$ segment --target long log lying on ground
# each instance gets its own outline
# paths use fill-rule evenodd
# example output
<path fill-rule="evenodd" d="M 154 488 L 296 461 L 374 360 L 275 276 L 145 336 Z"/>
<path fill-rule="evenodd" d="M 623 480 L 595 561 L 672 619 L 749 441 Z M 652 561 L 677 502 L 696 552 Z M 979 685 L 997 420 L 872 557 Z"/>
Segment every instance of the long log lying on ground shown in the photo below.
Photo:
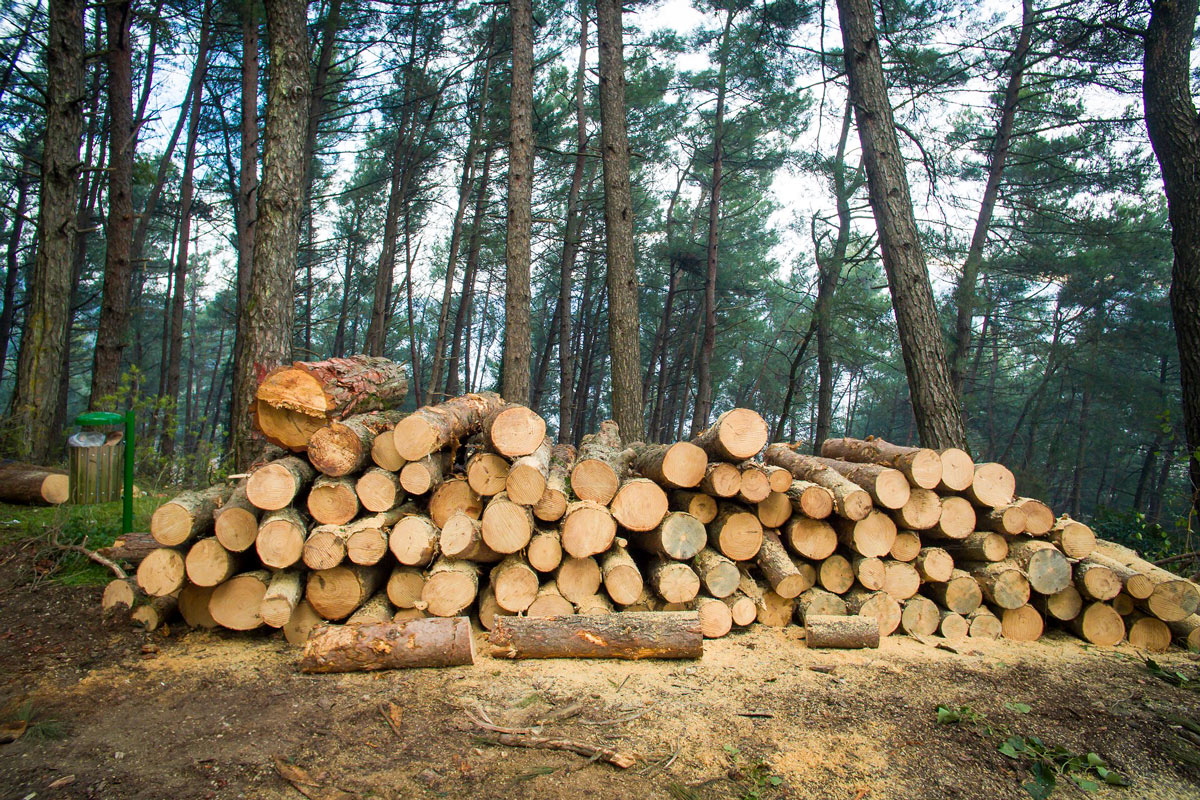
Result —
<path fill-rule="evenodd" d="M 69 497 L 69 479 L 65 472 L 51 468 L 15 462 L 8 462 L 0 465 L 0 501 L 9 503 L 35 505 L 57 505 L 66 502 Z"/>
<path fill-rule="evenodd" d="M 300 671 L 310 673 L 332 673 L 403 668 L 460 666 L 474 664 L 474 647 L 469 620 L 462 616 L 441 618 L 436 617 L 394 622 L 319 626 L 309 635 L 299 662 Z"/>
<path fill-rule="evenodd" d="M 806 638 L 806 646 L 810 648 L 878 648 L 880 641 L 879 621 L 874 616 L 838 616 L 806 615 L 804 623 Z"/>
<path fill-rule="evenodd" d="M 481 429 L 484 420 L 488 415 L 504 406 L 504 402 L 500 396 L 491 392 L 462 395 L 437 405 L 422 407 L 396 424 L 393 433 L 396 449 L 400 456 L 408 461 L 414 461 L 453 444 L 461 442 Z"/>
<path fill-rule="evenodd" d="M 941 481 L 943 471 L 941 458 L 936 451 L 923 448 L 899 446 L 874 437 L 864 440 L 848 438 L 828 439 L 822 443 L 821 452 L 823 456 L 853 462 L 879 464 L 900 470 L 913 486 L 925 489 L 935 489 Z"/>
<path fill-rule="evenodd" d="M 788 469 L 795 478 L 808 481 L 824 487 L 832 493 L 834 498 L 834 510 L 841 517 L 852 520 L 862 519 L 870 513 L 873 504 L 870 495 L 860 487 L 814 457 L 802 455 L 781 444 L 772 444 L 766 448 L 766 459 L 768 463 Z"/>
<path fill-rule="evenodd" d="M 620 614 L 573 616 L 549 620 L 529 617 L 502 617 L 497 619 L 490 635 L 494 656 L 510 658 L 610 658 L 627 659 L 660 658 L 682 659 L 699 658 L 703 655 L 703 639 L 698 612 L 626 612 Z"/>
<path fill-rule="evenodd" d="M 754 410 L 743 408 L 735 408 L 721 414 L 714 423 L 693 439 L 693 443 L 705 451 L 711 459 L 732 462 L 741 462 L 756 456 L 767 443 L 768 429 L 765 420 Z"/>

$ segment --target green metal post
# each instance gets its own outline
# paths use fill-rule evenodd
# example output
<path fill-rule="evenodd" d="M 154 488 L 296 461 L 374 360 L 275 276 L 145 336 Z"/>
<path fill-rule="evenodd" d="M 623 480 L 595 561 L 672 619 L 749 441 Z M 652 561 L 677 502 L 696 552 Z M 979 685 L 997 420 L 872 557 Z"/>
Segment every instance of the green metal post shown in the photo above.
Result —
<path fill-rule="evenodd" d="M 135 427 L 135 411 L 131 408 L 126 411 L 124 419 L 125 427 L 124 472 L 122 523 L 122 534 L 132 533 L 133 525 L 133 506 Z"/>

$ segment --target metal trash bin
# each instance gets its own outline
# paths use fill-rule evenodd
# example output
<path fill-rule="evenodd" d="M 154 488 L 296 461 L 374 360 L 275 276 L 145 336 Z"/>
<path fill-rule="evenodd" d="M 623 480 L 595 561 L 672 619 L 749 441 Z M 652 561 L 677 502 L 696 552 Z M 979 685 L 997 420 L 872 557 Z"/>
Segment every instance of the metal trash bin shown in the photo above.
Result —
<path fill-rule="evenodd" d="M 84 430 L 71 435 L 68 440 L 69 501 L 74 504 L 90 504 L 116 501 L 122 497 L 123 468 L 125 444 L 123 431 L 106 432 L 94 430 Z"/>

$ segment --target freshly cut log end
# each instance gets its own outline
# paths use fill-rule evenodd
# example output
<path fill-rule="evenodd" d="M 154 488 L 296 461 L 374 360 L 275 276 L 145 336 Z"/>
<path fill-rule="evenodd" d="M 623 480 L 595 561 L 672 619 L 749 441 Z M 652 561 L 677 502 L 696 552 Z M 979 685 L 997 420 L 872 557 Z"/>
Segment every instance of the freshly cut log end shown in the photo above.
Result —
<path fill-rule="evenodd" d="M 422 599 L 431 615 L 442 617 L 456 616 L 468 608 L 476 599 L 479 588 L 479 567 L 473 562 L 443 558 L 439 558 L 430 570 L 422 594 Z"/>
<path fill-rule="evenodd" d="M 854 570 L 850 562 L 846 557 L 839 554 L 835 554 L 823 560 L 818 569 L 818 581 L 823 588 L 835 594 L 844 594 L 853 586 L 855 578 Z"/>
<path fill-rule="evenodd" d="M 508 460 L 494 453 L 482 452 L 477 452 L 468 459 L 466 466 L 467 481 L 471 488 L 481 496 L 489 497 L 505 490 L 508 476 L 511 466 Z"/>
<path fill-rule="evenodd" d="M 344 561 L 346 556 L 346 547 L 345 538 L 347 534 L 346 526 L 330 525 L 318 525 L 311 531 L 304 545 L 302 559 L 306 567 L 316 570 L 333 568 Z"/>
<path fill-rule="evenodd" d="M 601 423 L 597 431 L 583 437 L 575 462 L 571 470 L 571 488 L 576 497 L 605 505 L 609 503 L 619 486 L 626 469 L 625 457 L 622 450 L 619 427 L 611 419 Z"/>
<path fill-rule="evenodd" d="M 879 464 L 900 470 L 915 487 L 930 489 L 937 488 L 942 476 L 942 466 L 941 459 L 937 452 L 923 448 L 899 446 L 874 437 L 863 440 L 850 438 L 829 439 L 822 443 L 822 455 L 829 458 L 841 459 L 850 462 Z"/>
<path fill-rule="evenodd" d="M 792 507 L 790 499 L 786 494 L 772 491 L 768 494 L 767 498 L 757 503 L 756 508 L 756 514 L 765 528 L 782 528 L 792 516 Z"/>
<path fill-rule="evenodd" d="M 153 597 L 146 603 L 137 607 L 131 615 L 132 623 L 148 632 L 156 630 L 170 619 L 177 610 L 178 602 L 177 594 L 159 597 Z"/>
<path fill-rule="evenodd" d="M 308 531 L 308 523 L 293 507 L 263 515 L 254 547 L 263 565 L 275 569 L 282 569 L 295 565 L 301 560 Z"/>
<path fill-rule="evenodd" d="M 741 487 L 741 474 L 735 465 L 725 462 L 714 462 L 707 465 L 705 473 L 700 482 L 699 487 L 702 491 L 713 496 L 723 498 L 731 498 L 737 495 Z"/>
<path fill-rule="evenodd" d="M 127 612 L 134 606 L 137 594 L 133 583 L 126 579 L 117 579 L 113 580 L 106 585 L 101 598 L 101 607 L 104 614 L 110 617 L 123 612 Z"/>
<path fill-rule="evenodd" d="M 214 532 L 217 539 L 230 552 L 244 552 L 253 546 L 258 530 L 261 510 L 252 504 L 247 497 L 245 483 L 235 489 L 226 502 L 214 514 Z"/>
<path fill-rule="evenodd" d="M 573 603 L 578 602 L 597 593 L 602 582 L 603 576 L 601 568 L 594 558 L 588 557 L 579 558 L 572 557 L 564 559 L 555 574 L 555 582 L 557 590 L 562 596 Z"/>
<path fill-rule="evenodd" d="M 1003 535 L 984 531 L 977 531 L 971 533 L 967 538 L 959 540 L 946 540 L 941 543 L 944 548 L 958 560 L 967 561 L 985 561 L 989 562 L 1002 561 L 1008 557 L 1009 549 L 1009 541 Z"/>
<path fill-rule="evenodd" d="M 804 621 L 806 646 L 810 648 L 839 648 L 846 649 L 879 648 L 881 632 L 878 620 L 873 616 L 836 616 L 808 615 Z"/>
<path fill-rule="evenodd" d="M 1056 594 L 1034 598 L 1036 608 L 1047 618 L 1065 622 L 1075 619 L 1082 611 L 1084 601 L 1078 590 L 1073 586 L 1069 586 Z"/>
<path fill-rule="evenodd" d="M 1074 577 L 1076 586 L 1081 594 L 1091 600 L 1102 601 L 1107 601 L 1111 600 L 1121 593 L 1122 583 L 1119 577 L 1111 569 L 1095 563 L 1081 562 L 1074 567 Z"/>
<path fill-rule="evenodd" d="M 1068 558 L 1079 559 L 1088 557 L 1096 547 L 1096 538 L 1094 532 L 1086 525 L 1063 515 L 1053 526 L 1049 532 L 1049 538 Z"/>
<path fill-rule="evenodd" d="M 579 616 L 575 615 L 549 620 L 530 617 L 499 617 L 490 635 L 494 656 L 509 658 L 609 658 L 630 659 L 653 658 L 700 658 L 703 653 L 703 637 L 698 612 L 628 612 L 617 614 Z"/>
<path fill-rule="evenodd" d="M 778 466 L 772 465 L 764 465 L 762 466 L 768 477 L 771 491 L 778 493 L 786 493 L 791 487 L 793 483 L 793 477 L 789 471 Z"/>
<path fill-rule="evenodd" d="M 359 513 L 360 505 L 353 481 L 344 477 L 333 477 L 322 475 L 315 480 L 309 493 L 306 504 L 310 515 L 320 524 L 342 525 L 352 520 Z"/>
<path fill-rule="evenodd" d="M 942 476 L 937 488 L 942 490 L 958 492 L 966 490 L 972 483 L 975 472 L 975 463 L 969 454 L 959 448 L 947 448 L 939 451 L 942 467 Z"/>
<path fill-rule="evenodd" d="M 983 601 L 983 595 L 978 583 L 970 574 L 963 570 L 956 568 L 947 582 L 941 583 L 926 584 L 925 591 L 943 606 L 950 610 L 963 615 L 969 615 L 980 607 Z"/>
<path fill-rule="evenodd" d="M 1195 584 L 1181 579 L 1169 579 L 1156 584 L 1150 596 L 1142 603 L 1152 615 L 1166 622 L 1183 620 L 1195 613 L 1200 603 L 1200 595 Z"/>
<path fill-rule="evenodd" d="M 1015 641 L 1030 642 L 1035 641 L 1041 637 L 1044 629 L 1044 624 L 1041 616 L 1033 606 L 1027 604 L 1017 608 L 1004 610 L 1001 616 L 1001 637 Z"/>
<path fill-rule="evenodd" d="M 823 520 L 810 519 L 798 516 L 792 518 L 783 529 L 784 540 L 797 555 L 810 560 L 819 561 L 829 557 L 836 549 L 838 542 L 838 535 L 833 526 Z"/>
<path fill-rule="evenodd" d="M 839 540 L 856 553 L 869 557 L 882 557 L 890 552 L 898 532 L 895 523 L 885 513 L 878 511 L 873 511 L 858 522 L 840 519 L 835 522 L 839 536 Z"/>
<path fill-rule="evenodd" d="M 1127 634 L 1129 643 L 1134 647 L 1156 653 L 1164 652 L 1169 648 L 1172 637 L 1172 632 L 1167 624 L 1155 618 L 1143 615 L 1135 615 L 1129 625 Z"/>
<path fill-rule="evenodd" d="M 753 600 L 741 593 L 728 596 L 722 599 L 729 609 L 733 624 L 739 627 L 745 627 L 756 621 L 757 611 Z"/>
<path fill-rule="evenodd" d="M 1025 531 L 1027 523 L 1027 515 L 1019 503 L 1012 503 L 1001 507 L 995 508 L 979 515 L 978 520 L 979 527 L 992 531 L 1012 536 L 1018 535 Z"/>
<path fill-rule="evenodd" d="M 717 598 L 726 598 L 732 595 L 737 589 L 741 580 L 741 574 L 735 563 L 712 548 L 706 547 L 699 551 L 692 561 L 693 568 L 700 578 L 701 584 L 710 595 Z"/>
<path fill-rule="evenodd" d="M 699 617 L 701 631 L 704 638 L 720 638 L 726 636 L 732 628 L 733 624 L 731 609 L 722 601 L 711 597 L 699 596 L 692 604 Z"/>
<path fill-rule="evenodd" d="M 449 470 L 449 452 L 441 451 L 420 459 L 406 463 L 400 474 L 400 484 L 405 491 L 413 495 L 423 495 L 438 485 Z"/>
<path fill-rule="evenodd" d="M 1191 652 L 1200 651 L 1200 614 L 1194 614 L 1182 620 L 1172 621 L 1167 623 L 1171 630 L 1173 635 L 1181 645 Z"/>
<path fill-rule="evenodd" d="M 1123 591 L 1111 600 L 1111 605 L 1123 616 L 1127 616 L 1135 613 L 1136 606 L 1133 598 Z"/>
<path fill-rule="evenodd" d="M 359 471 L 368 463 L 375 439 L 382 433 L 388 432 L 401 417 L 399 411 L 361 413 L 341 421 L 334 421 L 313 433 L 308 442 L 306 450 L 308 459 L 322 473 L 333 476 L 343 476 Z"/>
<path fill-rule="evenodd" d="M 440 529 L 454 513 L 463 513 L 474 518 L 480 518 L 484 509 L 482 497 L 472 489 L 466 479 L 454 478 L 443 482 L 435 489 L 430 498 L 428 509 L 430 518 Z"/>
<path fill-rule="evenodd" d="M 279 511 L 291 505 L 295 499 L 314 479 L 317 473 L 307 460 L 296 456 L 287 456 L 255 469 L 247 480 L 246 489 L 247 498 L 255 506 L 265 511 Z"/>
<path fill-rule="evenodd" d="M 328 420 L 323 416 L 313 416 L 297 411 L 274 407 L 256 400 L 253 404 L 252 412 L 254 425 L 270 443 L 294 451 L 303 451 L 311 437 L 325 425 Z"/>
<path fill-rule="evenodd" d="M 869 493 L 873 501 L 881 507 L 894 510 L 901 508 L 908 502 L 911 492 L 908 480 L 903 473 L 898 470 L 876 464 L 858 464 L 832 459 L 818 459 L 821 463 L 831 468 Z"/>
<path fill-rule="evenodd" d="M 700 588 L 700 579 L 688 564 L 659 558 L 651 562 L 648 572 L 648 581 L 662 599 L 669 603 L 688 603 L 698 595 Z"/>
<path fill-rule="evenodd" d="M 497 604 L 505 610 L 517 613 L 527 610 L 536 597 L 539 586 L 538 575 L 521 556 L 513 554 L 507 557 L 493 568 L 488 576 Z"/>
<path fill-rule="evenodd" d="M 520 404 L 509 404 L 490 413 L 483 422 L 483 432 L 485 441 L 490 449 L 510 458 L 517 458 L 531 454 L 542 444 L 545 438 L 546 424 L 543 418 L 534 411 Z"/>
<path fill-rule="evenodd" d="M 620 485 L 611 502 L 610 508 L 612 517 L 625 528 L 634 531 L 651 531 L 662 521 L 668 510 L 668 499 L 664 491 L 654 482 L 645 478 L 632 478 L 625 481 Z"/>
<path fill-rule="evenodd" d="M 570 504 L 564 516 L 561 528 L 561 548 L 572 557 L 583 558 L 604 552 L 611 546 L 616 536 L 616 523 L 609 509 L 592 501 L 581 500 Z"/>
<path fill-rule="evenodd" d="M 504 554 L 517 552 L 528 544 L 534 531 L 534 524 L 532 514 L 529 508 L 513 502 L 502 492 L 493 497 L 484 509 L 482 515 L 482 534 L 484 543 L 495 552 Z M 564 526 L 564 531 L 570 520 L 570 516 Z M 603 512 L 607 517 L 607 509 Z"/>
<path fill-rule="evenodd" d="M 270 576 L 266 571 L 260 570 L 245 573 L 235 576 L 214 589 L 209 604 L 209 610 L 214 620 L 223 627 L 240 631 L 252 630 L 262 626 L 261 608 L 263 599 L 266 593 Z"/>
<path fill-rule="evenodd" d="M 200 492 L 187 491 L 180 494 L 154 511 L 150 523 L 150 532 L 162 546 L 177 546 L 185 544 L 213 526 L 215 510 L 230 496 L 232 490 L 228 487 L 219 485 Z"/>
<path fill-rule="evenodd" d="M 260 616 L 263 623 L 274 628 L 283 628 L 292 617 L 303 598 L 304 585 L 301 574 L 298 570 L 280 570 L 272 575 L 260 605 Z"/>
<path fill-rule="evenodd" d="M 882 589 L 895 600 L 902 602 L 916 595 L 921 584 L 921 578 L 916 568 L 912 565 L 904 562 L 888 561 L 885 565 L 885 576 Z"/>
<path fill-rule="evenodd" d="M 185 567 L 188 579 L 195 585 L 205 587 L 214 587 L 232 577 L 237 571 L 241 560 L 238 555 L 230 552 L 213 536 L 196 542 L 190 549 L 185 559 Z"/>
<path fill-rule="evenodd" d="M 355 486 L 355 491 L 363 508 L 368 511 L 378 513 L 387 511 L 403 503 L 406 497 L 397 474 L 377 467 L 366 470 L 357 480 Z"/>
<path fill-rule="evenodd" d="M 669 494 L 669 506 L 672 511 L 680 511 L 690 514 L 702 523 L 706 525 L 714 519 L 718 511 L 717 501 L 714 497 L 700 492 L 674 491 Z"/>
<path fill-rule="evenodd" d="M 860 585 L 872 591 L 883 589 L 885 584 L 887 568 L 884 561 L 876 557 L 855 556 L 851 562 L 855 577 Z"/>
<path fill-rule="evenodd" d="M 393 569 L 387 581 L 386 588 L 388 598 L 393 605 L 400 609 L 414 608 L 420 605 L 425 582 L 425 577 L 418 568 L 401 566 Z"/>
<path fill-rule="evenodd" d="M 708 463 L 708 456 L 701 448 L 689 442 L 679 442 L 672 444 L 634 446 L 635 456 L 632 465 L 635 471 L 665 487 L 679 489 L 686 489 L 697 486 L 705 474 Z"/>
<path fill-rule="evenodd" d="M 892 559 L 905 562 L 913 562 L 918 556 L 922 548 L 922 544 L 919 535 L 913 531 L 898 531 L 889 554 Z"/>
<path fill-rule="evenodd" d="M 801 594 L 796 601 L 795 617 L 797 622 L 801 624 L 810 616 L 846 616 L 848 611 L 845 601 L 838 595 L 820 588 L 813 587 Z"/>
<path fill-rule="evenodd" d="M 990 462 L 976 465 L 971 485 L 964 491 L 970 499 L 981 506 L 997 508 L 1011 504 L 1014 498 L 1015 480 L 1012 471 L 998 463 Z"/>
<path fill-rule="evenodd" d="M 547 436 L 538 448 L 532 453 L 516 460 L 512 465 L 507 476 L 504 489 L 511 500 L 520 504 L 532 506 L 539 503 L 546 491 L 549 472 L 553 449 L 553 444 Z"/>
<path fill-rule="evenodd" d="M 406 462 L 399 454 L 395 446 L 395 440 L 392 427 L 377 434 L 373 440 L 371 450 L 371 459 L 375 465 L 390 472 L 399 472 Z"/>
<path fill-rule="evenodd" d="M 765 456 L 768 463 L 788 469 L 795 478 L 822 486 L 832 493 L 834 501 L 834 511 L 841 517 L 851 520 L 860 520 L 867 516 L 872 508 L 872 498 L 867 492 L 829 466 L 829 460 L 806 456 L 796 452 L 785 445 L 776 443 L 768 446 Z"/>
<path fill-rule="evenodd" d="M 763 537 L 762 525 L 755 515 L 732 504 L 727 504 L 722 506 L 716 518 L 707 527 L 709 543 L 722 554 L 735 561 L 744 561 L 755 557 L 761 548 Z"/>
<path fill-rule="evenodd" d="M 970 624 L 968 634 L 969 638 L 975 638 L 993 640 L 999 639 L 1002 633 L 1002 625 L 1000 619 L 987 608 L 982 606 L 968 616 Z"/>
<path fill-rule="evenodd" d="M 182 589 L 186 579 L 186 568 L 183 554 L 172 548 L 158 548 L 150 553 L 140 564 L 137 571 L 137 582 L 142 591 L 152 597 L 172 595 Z"/>
<path fill-rule="evenodd" d="M 964 498 L 951 496 L 941 498 L 941 514 L 937 524 L 930 530 L 930 534 L 943 538 L 955 540 L 966 539 L 975 530 L 977 520 L 975 511 L 970 502 Z"/>
<path fill-rule="evenodd" d="M 901 626 L 904 631 L 912 635 L 931 636 L 936 633 L 942 621 L 940 611 L 934 602 L 917 594 L 904 602 L 901 617 Z"/>
<path fill-rule="evenodd" d="M 910 491 L 909 500 L 900 508 L 894 511 L 892 515 L 899 527 L 920 531 L 926 530 L 936 527 L 941 518 L 942 512 L 941 500 L 937 494 L 931 490 L 922 488 L 916 488 Z"/>
<path fill-rule="evenodd" d="M 442 527 L 439 538 L 439 548 L 442 554 L 451 558 L 472 560 L 478 562 L 489 563 L 501 561 L 504 556 L 491 549 L 483 540 L 482 522 L 463 514 L 455 514 Z"/>
<path fill-rule="evenodd" d="M 69 477 L 63 471 L 45 467 L 14 462 L 0 466 L 0 501 L 19 504 L 40 505 L 58 505 L 66 502 L 70 495 Z"/>
<path fill-rule="evenodd" d="M 785 627 L 789 624 L 794 613 L 795 603 L 794 598 L 785 598 L 770 590 L 766 590 L 754 597 L 757 622 L 768 627 Z"/>
<path fill-rule="evenodd" d="M 575 615 L 575 606 L 561 594 L 554 580 L 540 586 L 537 597 L 526 612 L 526 616 L 530 618 L 553 618 Z"/>
<path fill-rule="evenodd" d="M 407 461 L 417 460 L 453 444 L 463 441 L 469 436 L 480 431 L 485 417 L 504 406 L 504 401 L 494 392 L 464 395 L 437 405 L 423 407 L 398 422 L 393 431 L 394 441 L 398 454 Z"/>
<path fill-rule="evenodd" d="M 630 605 L 636 602 L 643 592 L 644 584 L 642 575 L 636 563 L 625 548 L 617 545 L 602 556 L 600 564 L 605 590 L 615 603 L 622 605 Z"/>
<path fill-rule="evenodd" d="M 563 558 L 561 542 L 561 532 L 556 528 L 548 528 L 539 530 L 532 536 L 525 553 L 531 566 L 536 570 L 543 573 L 553 572 L 561 563 Z"/>
<path fill-rule="evenodd" d="M 534 514 L 540 521 L 552 522 L 561 519 L 567 508 L 568 496 L 567 480 L 576 457 L 575 447 L 568 444 L 557 444 L 552 450 L 547 474 L 545 491 L 534 507 Z"/>
<path fill-rule="evenodd" d="M 326 625 L 312 632 L 305 644 L 299 663 L 300 671 L 308 673 L 333 673 L 405 668 L 440 667 L 470 665 L 474 663 L 474 647 L 469 620 L 465 617 L 416 619 L 400 622 L 378 622 L 338 626 Z"/>
<path fill-rule="evenodd" d="M 510 616 L 514 613 L 500 607 L 496 601 L 493 589 L 490 585 L 481 590 L 477 607 L 478 620 L 482 628 L 489 631 L 494 628 L 496 618 L 500 616 Z"/>
<path fill-rule="evenodd" d="M 1048 595 L 1061 591 L 1071 584 L 1072 574 L 1071 566 L 1064 555 L 1051 543 L 1035 539 L 1013 541 L 1010 545 L 1009 559 L 1019 565 L 1024 571 L 1033 590 Z"/>
<path fill-rule="evenodd" d="M 372 567 L 341 565 L 334 568 L 309 573 L 306 586 L 306 598 L 313 608 L 322 618 L 335 621 L 345 619 L 374 594 L 385 576 L 385 570 L 378 566 Z"/>
<path fill-rule="evenodd" d="M 189 584 L 180 591 L 178 598 L 178 610 L 185 623 L 192 628 L 212 629 L 218 627 L 218 623 L 213 618 L 209 609 L 211 597 L 216 587 L 199 587 Z"/>
<path fill-rule="evenodd" d="M 972 573 L 986 600 L 1003 609 L 1017 609 L 1027 604 L 1030 596 L 1030 584 L 1023 572 L 1009 562 L 1000 562 L 984 564 L 976 562 L 968 562 L 962 566 Z"/>
<path fill-rule="evenodd" d="M 394 525 L 389 535 L 389 549 L 400 564 L 410 566 L 424 566 L 432 562 L 438 551 L 439 531 L 428 518 L 416 513 L 403 518 Z"/>
<path fill-rule="evenodd" d="M 1053 512 L 1045 503 L 1031 498 L 1018 498 L 1017 502 L 1026 514 L 1026 524 L 1025 533 L 1032 536 L 1042 536 L 1049 532 L 1054 525 L 1055 519 Z"/>
<path fill-rule="evenodd" d="M 881 637 L 891 635 L 900 625 L 902 613 L 900 604 L 893 598 L 883 591 L 872 592 L 856 588 L 845 595 L 848 612 L 862 616 L 873 616 L 878 622 Z"/>
<path fill-rule="evenodd" d="M 956 612 L 943 609 L 939 611 L 940 617 L 938 629 L 938 633 L 946 639 L 953 641 L 964 639 L 969 635 L 970 624 L 967 618 Z"/>
<path fill-rule="evenodd" d="M 615 612 L 611 600 L 602 594 L 597 594 L 581 600 L 575 604 L 575 608 L 576 614 L 583 616 L 589 615 L 606 614 L 611 614 Z"/>
<path fill-rule="evenodd" d="M 754 410 L 743 408 L 734 408 L 720 415 L 714 423 L 694 439 L 693 443 L 702 448 L 712 459 L 733 462 L 739 462 L 752 458 L 760 452 L 767 443 L 769 432 L 765 420 Z"/>
<path fill-rule="evenodd" d="M 829 489 L 807 481 L 794 480 L 785 492 L 789 499 L 793 509 L 796 513 L 815 520 L 822 520 L 828 518 L 834 511 L 834 495 Z"/>
<path fill-rule="evenodd" d="M 951 579 L 954 569 L 954 560 L 946 550 L 936 547 L 928 547 L 922 549 L 915 562 L 916 567 L 922 579 L 927 582 L 943 583 Z"/>
<path fill-rule="evenodd" d="M 284 635 L 287 642 L 294 646 L 301 646 L 306 642 L 311 631 L 326 622 L 313 608 L 307 600 L 301 600 L 283 628 Z"/>
<path fill-rule="evenodd" d="M 758 504 L 767 498 L 771 492 L 769 479 L 764 469 L 760 466 L 752 464 L 748 466 L 743 465 L 740 471 L 740 481 L 738 497 L 741 501 L 750 504 Z"/>
<path fill-rule="evenodd" d="M 708 536 L 704 525 L 696 518 L 685 512 L 672 512 L 667 514 L 659 525 L 653 530 L 639 536 L 629 537 L 641 549 L 680 561 L 691 559 L 704 548 Z"/>

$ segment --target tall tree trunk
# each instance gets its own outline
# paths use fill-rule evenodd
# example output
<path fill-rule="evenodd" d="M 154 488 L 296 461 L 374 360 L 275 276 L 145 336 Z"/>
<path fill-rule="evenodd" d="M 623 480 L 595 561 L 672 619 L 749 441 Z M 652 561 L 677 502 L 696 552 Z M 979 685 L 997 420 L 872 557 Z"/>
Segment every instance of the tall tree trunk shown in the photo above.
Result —
<path fill-rule="evenodd" d="M 502 379 L 502 394 L 507 401 L 529 403 L 531 358 L 530 281 L 531 257 L 531 197 L 535 155 L 532 120 L 533 86 L 533 19 L 532 0 L 509 0 L 512 34 L 512 54 L 508 206 L 506 236 L 505 343 Z"/>
<path fill-rule="evenodd" d="M 302 184 L 304 171 L 303 146 L 309 107 L 308 44 L 306 25 L 306 0 L 265 0 L 268 43 L 268 85 L 263 157 L 263 177 L 258 196 L 253 265 L 247 304 L 244 309 L 246 334 L 242 361 L 235 374 L 235 392 L 252 398 L 260 374 L 290 359 L 293 312 L 293 299 Z M 240 470 L 252 463 L 256 449 L 250 435 L 234 440 L 235 460 Z"/>
<path fill-rule="evenodd" d="M 714 123 L 712 158 L 713 158 L 709 204 L 704 303 L 703 339 L 699 356 L 696 400 L 693 411 L 691 434 L 696 437 L 708 424 L 712 403 L 711 362 L 715 351 L 716 329 L 716 290 L 718 267 L 719 226 L 721 187 L 723 168 L 723 141 L 729 53 L 729 39 L 736 7 L 729 5 L 719 51 L 718 89 Z"/>
<path fill-rule="evenodd" d="M 925 447 L 967 447 L 967 439 L 957 397 L 951 385 L 944 344 L 897 135 L 885 80 L 872 0 L 839 0 L 838 5 L 851 98 L 854 104 L 868 182 L 870 202 L 876 219 L 881 252 L 888 279 L 920 440 Z"/>
<path fill-rule="evenodd" d="M 102 399 L 115 394 L 120 377 L 121 357 L 126 343 L 131 271 L 130 255 L 133 230 L 132 174 L 134 161 L 133 142 L 133 112 L 130 29 L 132 8 L 130 0 L 117 0 L 104 5 L 107 51 L 107 94 L 109 119 L 108 208 L 104 281 L 94 357 L 89 406 L 94 409 Z"/>
<path fill-rule="evenodd" d="M 633 215 L 629 170 L 630 149 L 627 134 L 621 0 L 597 0 L 597 31 L 599 50 L 599 81 L 605 204 L 609 341 L 613 414 L 625 441 L 640 441 L 643 437 L 643 409 L 640 374 L 641 369 L 639 332 L 638 291 L 634 252 Z"/>
<path fill-rule="evenodd" d="M 8 354 L 15 314 L 15 296 L 21 270 L 20 252 L 29 192 L 29 180 L 27 172 L 29 162 L 26 153 L 20 163 L 16 181 L 17 200 L 14 210 L 12 224 L 9 230 L 5 262 L 5 276 L 3 292 L 3 308 L 0 312 L 0 378 L 3 377 Z"/>
<path fill-rule="evenodd" d="M 1200 117 L 1192 98 L 1190 80 L 1190 58 L 1198 7 L 1197 0 L 1152 0 L 1150 21 L 1145 36 L 1143 96 L 1148 135 L 1163 172 L 1174 253 L 1170 302 L 1179 353 L 1184 423 L 1193 506 L 1200 515 L 1200 176 L 1195 169 L 1200 160 Z"/>
<path fill-rule="evenodd" d="M 47 86 L 46 91 L 46 123 L 43 144 L 36 255 L 30 277 L 25 324 L 18 359 L 17 379 L 11 405 L 13 420 L 10 448 L 20 459 L 44 464 L 58 439 L 57 432 L 52 429 L 66 337 L 71 290 L 70 284 L 75 235 L 73 215 L 76 207 L 82 115 L 79 100 L 83 90 L 84 48 L 83 4 L 75 0 L 50 0 L 48 10 L 49 26 L 46 43 Z"/>
<path fill-rule="evenodd" d="M 490 141 L 485 151 L 474 211 L 471 234 L 469 239 L 462 287 L 453 330 L 446 379 L 446 396 L 453 397 L 459 393 L 459 369 L 460 353 L 465 349 L 464 365 L 465 383 L 470 385 L 470 326 L 469 319 L 476 278 L 488 197 L 491 163 L 494 152 L 494 144 Z"/>

